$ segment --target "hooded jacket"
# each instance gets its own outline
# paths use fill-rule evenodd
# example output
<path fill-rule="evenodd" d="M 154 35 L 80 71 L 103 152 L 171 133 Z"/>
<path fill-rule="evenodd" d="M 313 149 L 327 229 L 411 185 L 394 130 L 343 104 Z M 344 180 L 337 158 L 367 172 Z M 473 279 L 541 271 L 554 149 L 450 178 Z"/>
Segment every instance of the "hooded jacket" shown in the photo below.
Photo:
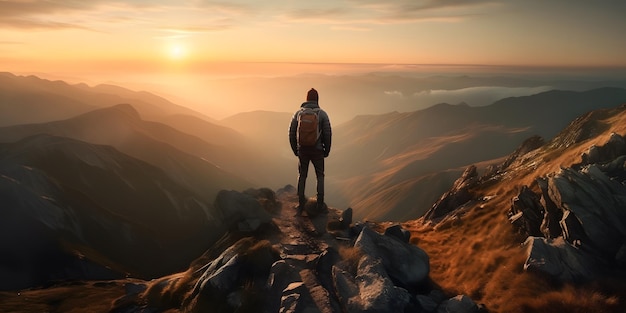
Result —
<path fill-rule="evenodd" d="M 319 125 L 319 129 L 322 131 L 315 147 L 317 150 L 324 151 L 325 156 L 328 156 L 331 148 L 332 131 L 329 118 L 326 112 L 320 108 L 317 101 L 307 101 L 302 104 L 301 108 L 315 108 L 319 109 L 318 117 Z M 289 139 L 291 147 L 295 155 L 298 155 L 298 151 L 300 147 L 298 147 L 297 139 L 298 117 L 302 110 L 298 110 L 293 116 L 289 128 Z"/>

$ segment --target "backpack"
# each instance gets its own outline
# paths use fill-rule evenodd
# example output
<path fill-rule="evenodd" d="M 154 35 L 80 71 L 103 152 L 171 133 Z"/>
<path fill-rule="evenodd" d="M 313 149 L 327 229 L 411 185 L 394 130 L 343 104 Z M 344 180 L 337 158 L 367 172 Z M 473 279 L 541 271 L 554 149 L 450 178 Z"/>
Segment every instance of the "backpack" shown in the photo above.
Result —
<path fill-rule="evenodd" d="M 298 116 L 297 139 L 298 145 L 302 147 L 309 147 L 316 146 L 318 140 L 320 136 L 319 123 L 318 115 L 320 108 L 302 108 Z"/>

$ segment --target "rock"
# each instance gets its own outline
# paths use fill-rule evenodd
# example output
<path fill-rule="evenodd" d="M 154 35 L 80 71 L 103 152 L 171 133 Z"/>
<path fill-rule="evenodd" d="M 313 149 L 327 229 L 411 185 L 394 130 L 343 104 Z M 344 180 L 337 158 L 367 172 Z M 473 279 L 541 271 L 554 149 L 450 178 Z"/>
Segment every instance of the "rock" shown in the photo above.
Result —
<path fill-rule="evenodd" d="M 267 291 L 268 303 L 268 312 L 278 312 L 281 304 L 281 299 L 283 292 L 292 282 L 299 281 L 300 277 L 298 271 L 284 260 L 279 260 L 272 265 L 268 279 L 267 285 L 269 286 L 269 290 Z"/>
<path fill-rule="evenodd" d="M 281 203 L 277 199 L 276 195 L 271 189 L 267 188 L 262 188 L 258 189 L 249 189 L 243 192 L 255 198 L 260 203 L 264 210 L 270 213 L 278 213 L 281 207 Z"/>
<path fill-rule="evenodd" d="M 510 222 L 521 230 L 527 236 L 541 236 L 542 234 L 540 230 L 544 215 L 544 209 L 540 202 L 540 197 L 529 189 L 527 186 L 523 186 L 518 196 L 513 198 L 511 208 L 509 211 L 509 218 Z"/>
<path fill-rule="evenodd" d="M 384 233 L 387 236 L 398 239 L 399 240 L 406 243 L 409 243 L 410 237 L 411 236 L 410 232 L 402 228 L 398 223 L 387 228 L 386 229 Z"/>
<path fill-rule="evenodd" d="M 517 161 L 524 155 L 539 148 L 545 144 L 545 140 L 541 137 L 536 135 L 527 139 L 511 154 L 507 158 L 503 163 L 498 166 L 487 171 L 486 175 L 491 176 L 499 172 L 503 172 L 516 161 Z"/>
<path fill-rule="evenodd" d="M 477 304 L 468 297 L 464 295 L 457 295 L 457 296 L 449 299 L 445 301 L 440 304 L 437 310 L 438 313 L 474 313 L 478 312 L 478 308 Z"/>
<path fill-rule="evenodd" d="M 589 279 L 595 277 L 598 265 L 594 257 L 590 254 L 567 243 L 564 239 L 560 237 L 553 240 L 537 237 L 529 237 L 523 245 L 527 247 L 527 259 L 524 265 L 524 269 L 532 271 L 534 270 L 543 272 L 562 281 L 579 281 Z"/>
<path fill-rule="evenodd" d="M 359 263 L 355 280 L 359 290 L 358 299 L 351 299 L 352 302 L 357 303 L 359 308 L 358 312 L 403 312 L 405 308 L 410 302 L 410 296 L 407 290 L 395 286 L 387 274 L 385 268 L 380 259 L 368 255 L 364 255 L 361 259 Z"/>
<path fill-rule="evenodd" d="M 385 270 L 394 282 L 401 287 L 412 289 L 422 285 L 427 282 L 429 271 L 429 257 L 423 250 L 416 246 L 401 241 L 389 236 L 384 236 L 379 234 L 365 226 L 355 242 L 354 247 L 360 249 L 363 253 L 381 261 Z"/>
<path fill-rule="evenodd" d="M 352 208 L 347 208 L 347 209 L 343 211 L 341 217 L 340 222 L 341 220 L 341 225 L 342 229 L 346 229 L 347 228 L 352 224 L 353 210 Z"/>
<path fill-rule="evenodd" d="M 524 267 L 531 269 L 537 269 L 555 276 L 561 280 L 578 280 L 593 279 L 597 273 L 607 270 L 605 264 L 622 264 L 625 259 L 626 231 L 626 186 L 626 140 L 618 134 L 613 134 L 604 146 L 592 146 L 583 156 L 583 162 L 536 180 L 540 193 L 536 194 L 525 187 L 514 200 L 510 213 L 511 222 L 530 236 L 526 244 L 529 248 L 529 257 Z M 537 232 L 537 219 L 541 217 L 541 223 Z"/>
<path fill-rule="evenodd" d="M 457 179 L 450 190 L 442 195 L 441 197 L 424 216 L 424 219 L 429 221 L 436 222 L 451 212 L 462 206 L 462 205 L 475 198 L 474 194 L 469 189 L 476 184 L 478 180 L 478 175 L 476 166 L 470 165 L 464 172 L 459 179 Z"/>
<path fill-rule="evenodd" d="M 218 257 L 204 267 L 204 272 L 197 281 L 186 303 L 190 303 L 189 311 L 196 311 L 201 312 L 207 307 L 218 304 L 226 305 L 229 295 L 241 288 L 247 283 L 263 284 L 268 281 L 271 269 L 271 265 L 278 259 L 277 252 L 273 250 L 268 241 L 264 240 L 258 241 L 250 237 L 241 239 L 227 249 Z"/>
<path fill-rule="evenodd" d="M 283 292 L 283 296 L 281 298 L 281 302 L 280 306 L 279 313 L 290 313 L 303 312 L 302 307 L 306 305 L 304 300 L 303 293 L 305 293 L 306 289 L 303 282 L 293 282 L 286 287 Z"/>
<path fill-rule="evenodd" d="M 563 215 L 563 211 L 555 204 L 549 196 L 548 189 L 548 179 L 539 177 L 536 181 L 540 189 L 541 189 L 540 202 L 544 209 L 544 215 L 542 223 L 540 227 L 541 232 L 545 238 L 556 238 L 561 236 L 561 230 L 560 221 Z"/>
<path fill-rule="evenodd" d="M 356 284 L 353 277 L 346 271 L 345 271 L 334 265 L 332 269 L 334 285 L 339 300 L 344 312 L 354 312 L 358 310 L 359 288 Z"/>
<path fill-rule="evenodd" d="M 423 311 L 430 313 L 432 312 L 436 312 L 437 310 L 438 304 L 433 298 L 426 295 L 417 295 L 416 298 Z"/>
<path fill-rule="evenodd" d="M 256 230 L 263 224 L 271 223 L 271 216 L 261 205 L 258 200 L 248 194 L 232 191 L 222 190 L 217 195 L 214 206 L 221 214 L 225 224 L 228 225 L 237 226 L 238 231 L 251 232 Z"/>
<path fill-rule="evenodd" d="M 300 271 L 300 276 L 307 290 L 317 309 L 323 313 L 331 313 L 340 311 L 339 304 L 333 301 L 329 292 L 324 286 L 322 286 L 314 270 L 308 269 L 304 269 Z"/>
<path fill-rule="evenodd" d="M 317 263 L 315 267 L 320 284 L 326 289 L 332 292 L 335 291 L 333 279 L 333 267 L 341 261 L 341 258 L 337 250 L 331 247 L 320 254 Z"/>
<path fill-rule="evenodd" d="M 598 163 L 606 163 L 619 157 L 626 154 L 626 139 L 620 135 L 612 132 L 608 141 L 602 146 L 591 146 L 582 156 L 582 161 L 581 165 L 586 165 Z"/>

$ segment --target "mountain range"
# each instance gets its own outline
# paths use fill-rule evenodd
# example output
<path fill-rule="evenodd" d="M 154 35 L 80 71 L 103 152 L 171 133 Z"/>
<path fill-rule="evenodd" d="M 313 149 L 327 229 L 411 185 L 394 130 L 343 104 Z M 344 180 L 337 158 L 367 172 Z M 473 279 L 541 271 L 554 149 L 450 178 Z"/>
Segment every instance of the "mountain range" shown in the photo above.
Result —
<path fill-rule="evenodd" d="M 147 280 L 182 271 L 207 249 L 219 255 L 235 233 L 272 223 L 267 214 L 248 210 L 249 198 L 234 198 L 227 190 L 243 191 L 271 202 L 265 187 L 274 190 L 295 182 L 297 162 L 288 145 L 287 128 L 292 112 L 252 111 L 216 120 L 147 93 L 131 91 L 120 87 L 76 85 L 4 73 L 0 102 L 3 113 L 0 130 L 0 175 L 2 209 L 0 248 L 8 252 L 0 260 L 1 271 L 6 278 L 0 289 L 13 290 L 59 281 L 82 279 L 118 279 L 128 275 Z M 355 220 L 398 221 L 413 232 L 433 260 L 432 277 L 446 290 L 453 290 L 504 308 L 492 286 L 477 276 L 441 270 L 446 267 L 462 268 L 461 259 L 441 250 L 442 238 L 455 238 L 454 251 L 466 250 L 458 236 L 473 231 L 459 226 L 451 218 L 434 222 L 432 217 L 459 216 L 456 206 L 442 213 L 442 195 L 464 184 L 456 179 L 471 165 L 486 177 L 506 177 L 485 180 L 472 200 L 489 199 L 488 206 L 495 207 L 490 227 L 508 235 L 483 247 L 482 240 L 494 236 L 479 226 L 480 216 L 468 224 L 477 228 L 472 249 L 496 254 L 499 260 L 493 264 L 518 264 L 502 255 L 507 251 L 516 256 L 523 253 L 513 249 L 520 241 L 505 229 L 511 225 L 502 211 L 521 185 L 530 185 L 537 176 L 546 175 L 573 164 L 589 145 L 604 145 L 611 132 L 624 135 L 620 109 L 594 115 L 598 129 L 565 127 L 578 117 L 594 110 L 613 108 L 626 102 L 626 89 L 602 88 L 584 91 L 548 91 L 533 95 L 503 99 L 487 106 L 476 107 L 441 103 L 419 111 L 354 116 L 350 121 L 333 125 L 333 150 L 327 161 L 327 203 L 335 207 L 350 208 Z M 511 157 L 510 153 L 534 135 L 548 139 L 541 156 L 521 157 L 536 148 L 521 149 Z M 480 272 L 485 268 L 476 261 L 467 266 Z M 464 286 L 464 278 L 484 282 Z M 490 267 L 493 274 L 508 276 Z"/>
<path fill-rule="evenodd" d="M 304 218 L 293 216 L 297 196 L 292 185 L 276 190 L 220 191 L 214 204 L 218 213 L 238 212 L 223 220 L 228 226 L 219 240 L 213 240 L 185 269 L 151 280 L 132 278 L 101 278 L 97 281 L 52 284 L 47 288 L 23 290 L 19 293 L 0 293 L 0 301 L 8 312 L 42 310 L 66 311 L 78 308 L 95 308 L 111 312 L 209 312 L 362 312 L 623 312 L 626 307 L 624 256 L 626 216 L 623 212 L 626 176 L 626 104 L 591 111 L 577 117 L 552 138 L 530 137 L 510 153 L 479 173 L 475 165 L 468 166 L 453 184 L 421 218 L 400 223 L 353 221 L 351 209 L 340 210 L 332 207 L 320 210 L 313 200 L 306 205 Z M 150 187 L 155 184 L 173 193 L 175 187 L 157 168 L 123 155 L 110 146 L 100 146 L 60 137 L 37 135 L 15 143 L 2 145 L 3 181 L 14 200 L 3 202 L 20 206 L 24 198 L 43 203 L 23 205 L 21 212 L 41 208 L 34 215 L 49 225 L 64 225 L 55 213 L 76 211 L 69 216 L 86 218 L 75 210 L 90 208 L 89 202 L 54 210 L 62 201 L 60 191 L 76 188 L 86 195 L 77 199 L 97 199 L 98 178 L 90 176 L 93 170 L 116 166 L 128 174 L 104 175 L 103 183 Z M 116 203 L 110 209 L 130 223 L 146 213 L 123 208 L 125 196 L 115 200 L 100 199 L 101 204 Z M 176 216 L 164 216 L 169 223 L 194 217 L 194 207 L 176 206 L 158 212 L 176 212 Z M 77 164 L 70 174 L 58 167 L 45 164 Z M 103 269 L 83 264 L 82 268 L 106 277 Z M 169 237 L 165 232 L 143 237 L 157 240 Z M 177 238 L 186 245 L 198 241 L 199 237 Z M 137 191 L 120 189 L 119 194 L 141 195 Z M 76 225 L 97 226 L 75 218 Z M 166 222 L 141 218 L 145 224 Z M 26 191 L 37 196 L 21 198 Z M 120 176 L 125 183 L 110 182 Z M 116 245 L 133 241 L 130 236 Z M 18 231 L 22 240 L 30 237 Z M 178 195 L 194 197 L 179 190 Z M 147 187 L 146 192 L 159 194 Z M 28 251 L 37 251 L 34 244 Z M 82 181 L 73 176 L 85 176 Z"/>

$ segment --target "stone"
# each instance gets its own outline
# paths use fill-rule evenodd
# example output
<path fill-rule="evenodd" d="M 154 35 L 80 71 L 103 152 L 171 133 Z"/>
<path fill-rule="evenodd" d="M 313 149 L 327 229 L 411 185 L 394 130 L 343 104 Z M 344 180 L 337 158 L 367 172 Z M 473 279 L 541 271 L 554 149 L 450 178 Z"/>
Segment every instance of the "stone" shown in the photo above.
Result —
<path fill-rule="evenodd" d="M 464 172 L 455 182 L 450 190 L 442 195 L 439 200 L 435 203 L 431 209 L 426 212 L 423 219 L 433 222 L 437 222 L 447 215 L 463 205 L 473 199 L 475 195 L 469 189 L 478 182 L 478 175 L 476 165 L 470 165 Z"/>
<path fill-rule="evenodd" d="M 527 250 L 527 258 L 524 265 L 524 270 L 543 272 L 562 281 L 578 281 L 590 279 L 596 275 L 597 263 L 592 255 L 567 243 L 562 237 L 554 239 L 549 239 L 538 237 L 529 237 L 523 244 Z"/>
<path fill-rule="evenodd" d="M 355 280 L 359 289 L 358 302 L 361 308 L 360 312 L 403 312 L 405 307 L 410 303 L 410 296 L 407 290 L 396 286 L 394 284 L 387 274 L 385 268 L 380 259 L 368 255 L 364 255 L 359 262 L 357 273 Z"/>
<path fill-rule="evenodd" d="M 249 194 L 242 193 L 231 190 L 221 190 L 216 197 L 214 205 L 221 216 L 225 224 L 228 225 L 237 226 L 238 231 L 249 232 L 257 230 L 261 225 L 272 222 L 271 215 L 264 209 L 259 201 Z"/>
<path fill-rule="evenodd" d="M 430 268 L 429 258 L 425 251 L 416 246 L 401 241 L 389 236 L 384 236 L 379 234 L 365 226 L 353 246 L 359 249 L 365 254 L 381 260 L 383 266 L 388 274 L 398 286 L 411 289 L 422 285 L 427 282 Z"/>
<path fill-rule="evenodd" d="M 394 238 L 406 243 L 409 243 L 410 237 L 411 236 L 410 232 L 402 228 L 402 226 L 398 224 L 395 224 L 385 229 L 384 235 Z"/>
<path fill-rule="evenodd" d="M 353 210 L 352 208 L 348 208 L 342 212 L 340 221 L 342 229 L 347 229 L 352 224 Z"/>
<path fill-rule="evenodd" d="M 450 312 L 459 313 L 474 313 L 478 312 L 478 305 L 468 297 L 464 295 L 458 295 L 445 301 L 440 304 L 437 310 L 437 313 L 452 313 Z"/>
<path fill-rule="evenodd" d="M 438 305 L 438 304 L 433 298 L 426 295 L 416 295 L 416 299 L 421 307 L 423 311 L 430 313 L 432 312 L 436 312 Z"/>

